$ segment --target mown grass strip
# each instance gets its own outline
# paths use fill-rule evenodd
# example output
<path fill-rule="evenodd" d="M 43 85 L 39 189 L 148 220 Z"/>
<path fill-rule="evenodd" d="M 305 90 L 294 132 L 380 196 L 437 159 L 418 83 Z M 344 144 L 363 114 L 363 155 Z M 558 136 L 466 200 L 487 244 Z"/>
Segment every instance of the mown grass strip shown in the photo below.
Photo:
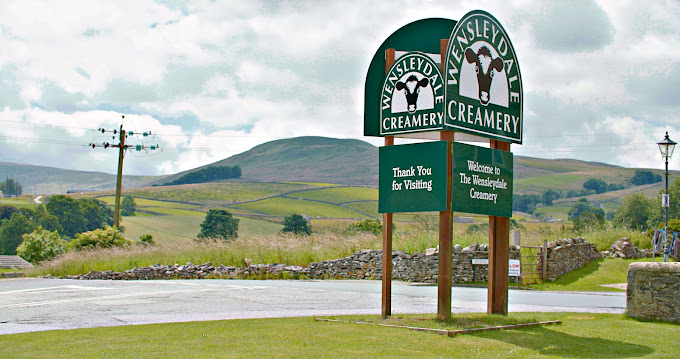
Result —
<path fill-rule="evenodd" d="M 110 327 L 0 335 L 0 358 L 46 358 L 67 357 L 90 358 L 215 358 L 219 357 L 242 358 L 369 358 L 378 357 L 443 358 L 675 358 L 678 353 L 678 344 L 672 339 L 680 336 L 680 325 L 670 323 L 637 321 L 613 314 L 553 313 L 510 313 L 508 317 L 479 314 L 455 314 L 454 318 L 469 322 L 481 321 L 513 324 L 515 322 L 561 320 L 563 325 L 539 326 L 519 330 L 485 331 L 452 337 L 373 326 L 317 322 L 308 317 L 267 319 L 249 319 Z M 356 318 L 370 321 L 371 315 Z M 352 317 L 332 317 L 336 319 L 352 319 Z"/>

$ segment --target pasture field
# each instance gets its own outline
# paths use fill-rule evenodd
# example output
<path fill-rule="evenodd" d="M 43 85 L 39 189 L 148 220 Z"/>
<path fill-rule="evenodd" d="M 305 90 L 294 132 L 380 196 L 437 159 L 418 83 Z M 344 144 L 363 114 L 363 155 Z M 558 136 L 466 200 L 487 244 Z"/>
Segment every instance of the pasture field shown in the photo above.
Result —
<path fill-rule="evenodd" d="M 515 180 L 513 185 L 516 191 L 519 190 L 529 191 L 530 190 L 542 192 L 547 190 L 556 188 L 565 189 L 572 189 L 576 190 L 581 189 L 583 184 L 588 178 L 588 176 L 583 174 L 565 173 L 558 173 L 556 174 L 552 174 L 523 178 Z"/>
<path fill-rule="evenodd" d="M 135 198 L 133 197 L 136 204 L 137 208 L 153 207 L 158 208 L 167 208 L 178 209 L 195 210 L 199 210 L 203 207 L 195 204 L 191 204 L 173 201 L 155 200 L 144 198 Z M 115 205 L 115 196 L 103 196 L 94 198 L 102 201 L 111 206 Z"/>
<path fill-rule="evenodd" d="M 309 199 L 334 203 L 338 204 L 342 203 L 358 201 L 378 201 L 378 188 L 356 187 L 337 187 L 335 188 L 329 188 L 314 190 L 303 191 L 290 194 L 286 196 L 292 198 Z"/>
<path fill-rule="evenodd" d="M 362 212 L 371 215 L 376 218 L 381 218 L 381 214 L 378 211 L 378 202 L 376 199 L 375 201 L 359 202 L 347 203 L 343 205 L 345 206 Z"/>
<path fill-rule="evenodd" d="M 37 358 L 77 356 L 91 358 L 187 357 L 278 358 L 318 358 L 331 356 L 345 358 L 389 357 L 432 358 L 672 358 L 677 356 L 678 344 L 672 339 L 680 336 L 680 326 L 672 323 L 638 321 L 614 314 L 572 313 L 511 313 L 506 317 L 475 313 L 455 314 L 450 322 L 437 322 L 432 314 L 406 315 L 393 315 L 391 319 L 383 320 L 374 315 L 338 317 L 329 317 L 342 322 L 320 322 L 311 317 L 266 319 L 250 319 L 78 329 L 4 335 L 0 336 L 0 356 L 10 358 Z M 485 331 L 451 337 L 404 329 L 354 323 L 360 321 L 392 325 L 402 325 L 452 330 L 465 329 L 553 320 L 560 320 L 563 324 L 499 331 Z"/>
<path fill-rule="evenodd" d="M 134 189 L 124 190 L 122 195 L 130 195 L 134 197 L 140 197 L 206 205 L 217 205 L 256 200 L 268 197 L 280 195 L 284 193 L 306 189 L 318 188 L 319 185 L 296 183 L 252 182 L 234 182 L 228 183 L 189 184 L 185 185 L 156 187 L 149 187 Z"/>
<path fill-rule="evenodd" d="M 328 203 L 319 202 L 280 197 L 274 197 L 253 202 L 237 204 L 228 207 L 242 208 L 276 216 L 284 216 L 296 213 L 308 215 L 312 217 L 335 218 L 355 218 L 362 219 L 367 217 L 358 212 L 339 206 Z"/>

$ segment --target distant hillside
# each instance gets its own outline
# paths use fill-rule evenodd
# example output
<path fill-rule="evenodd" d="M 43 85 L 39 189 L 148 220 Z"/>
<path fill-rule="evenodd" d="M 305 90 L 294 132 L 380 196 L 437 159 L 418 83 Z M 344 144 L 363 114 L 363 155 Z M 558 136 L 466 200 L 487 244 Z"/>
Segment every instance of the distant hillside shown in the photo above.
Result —
<path fill-rule="evenodd" d="M 68 190 L 72 189 L 83 190 L 100 190 L 115 189 L 116 183 L 116 175 L 109 174 L 98 172 L 78 171 L 62 169 L 50 167 L 0 162 L 0 181 L 4 181 L 6 177 L 14 178 L 22 185 L 24 193 L 41 194 L 49 194 L 64 193 Z M 147 186 L 160 177 L 153 176 L 123 176 L 123 187 L 128 188 Z"/>
<path fill-rule="evenodd" d="M 212 164 L 164 178 L 162 182 L 168 182 L 180 177 L 189 172 L 210 166 L 239 166 L 242 170 L 242 179 L 254 181 L 288 181 L 333 183 L 351 185 L 362 185 L 377 186 L 378 180 L 378 148 L 364 141 L 352 139 L 339 139 L 320 137 L 299 137 L 288 139 L 276 140 L 259 145 L 245 152 Z"/>
<path fill-rule="evenodd" d="M 215 163 L 166 177 L 162 181 L 168 182 L 194 171 L 210 166 L 241 166 L 243 179 L 253 181 L 296 181 L 378 186 L 378 148 L 366 142 L 352 139 L 339 139 L 320 137 L 299 137 L 272 141 L 259 145 L 245 152 Z M 516 156 L 514 163 L 515 193 L 542 193 L 548 189 L 559 190 L 579 190 L 588 178 L 600 178 L 609 183 L 621 184 L 629 181 L 637 169 L 620 167 L 602 163 L 581 161 L 570 159 L 544 159 Z M 662 173 L 659 169 L 653 173 Z"/>
<path fill-rule="evenodd" d="M 164 184 L 180 178 L 190 173 L 212 166 L 239 166 L 242 172 L 241 179 L 223 180 L 230 182 L 315 182 L 378 187 L 378 148 L 364 141 L 353 139 L 340 139 L 310 136 L 271 141 L 257 146 L 245 152 L 211 164 L 168 176 L 145 177 L 139 176 L 124 176 L 123 185 L 126 189 Z M 514 165 L 514 192 L 520 194 L 533 193 L 540 194 L 549 189 L 560 191 L 580 190 L 588 178 L 599 178 L 612 184 L 628 184 L 637 169 L 620 167 L 602 163 L 565 159 L 554 160 L 515 156 Z M 91 190 L 110 190 L 115 188 L 115 175 L 96 172 L 73 171 L 47 167 L 5 163 L 0 163 L 0 181 L 8 176 L 16 179 L 24 186 L 24 192 L 42 194 L 63 193 L 68 189 Z M 630 189 L 617 195 L 644 189 L 645 195 L 656 196 L 658 185 Z M 678 171 L 671 171 L 671 181 L 678 175 Z M 657 174 L 662 174 L 662 170 L 651 170 Z"/>

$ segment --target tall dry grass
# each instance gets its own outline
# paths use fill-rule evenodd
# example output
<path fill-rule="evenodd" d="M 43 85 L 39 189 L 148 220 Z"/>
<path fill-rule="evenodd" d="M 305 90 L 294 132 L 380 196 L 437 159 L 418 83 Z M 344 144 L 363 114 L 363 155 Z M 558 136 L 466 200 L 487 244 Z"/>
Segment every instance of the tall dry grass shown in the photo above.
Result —
<path fill-rule="evenodd" d="M 337 231 L 325 231 L 307 236 L 297 236 L 290 234 L 282 234 L 262 236 L 246 236 L 228 241 L 219 241 L 200 243 L 191 240 L 177 241 L 162 241 L 156 246 L 136 246 L 126 249 L 122 248 L 104 249 L 68 253 L 51 261 L 37 266 L 27 274 L 32 275 L 50 275 L 61 276 L 87 273 L 91 270 L 107 270 L 122 271 L 136 267 L 149 266 L 157 263 L 168 264 L 191 262 L 195 264 L 210 262 L 216 265 L 244 266 L 246 258 L 253 263 L 282 263 L 290 265 L 306 266 L 313 262 L 341 258 L 363 249 L 382 249 L 382 236 L 365 233 L 347 234 Z M 612 228 L 582 233 L 574 233 L 569 227 L 558 225 L 526 224 L 521 231 L 521 245 L 541 245 L 544 239 L 550 241 L 560 238 L 582 236 L 589 242 L 596 244 L 600 251 L 608 249 L 615 241 L 623 237 L 629 237 L 638 247 L 651 248 L 650 239 L 642 232 Z M 436 247 L 439 241 L 437 231 L 418 229 L 415 225 L 402 230 L 395 230 L 393 240 L 393 250 L 409 253 L 423 252 L 428 248 Z M 474 243 L 488 243 L 488 231 L 480 231 L 471 234 L 467 233 L 467 225 L 455 224 L 453 244 L 459 244 L 464 247 Z"/>

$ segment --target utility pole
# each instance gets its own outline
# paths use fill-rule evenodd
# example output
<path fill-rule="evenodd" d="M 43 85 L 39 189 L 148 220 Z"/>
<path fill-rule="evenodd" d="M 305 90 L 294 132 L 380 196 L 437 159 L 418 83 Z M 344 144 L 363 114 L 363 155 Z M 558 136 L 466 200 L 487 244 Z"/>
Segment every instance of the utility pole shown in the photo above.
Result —
<path fill-rule="evenodd" d="M 118 167 L 116 185 L 116 191 L 114 213 L 114 226 L 120 229 L 120 209 L 122 185 L 123 162 L 126 150 L 131 147 L 134 147 L 136 151 L 146 150 L 147 149 L 154 150 L 159 149 L 159 145 L 152 145 L 148 147 L 142 144 L 131 146 L 125 143 L 125 141 L 128 135 L 135 135 L 135 131 L 125 131 L 121 123 L 120 129 L 111 131 L 114 135 L 113 138 L 115 141 L 115 135 L 119 134 L 119 143 L 111 145 L 107 142 L 101 144 L 89 143 L 92 148 L 100 147 L 109 148 L 107 147 L 119 148 Z M 144 137 L 151 136 L 151 132 L 136 133 Z M 100 127 L 98 130 L 104 134 L 108 131 Z M 122 118 L 124 121 L 124 114 Z"/>
<path fill-rule="evenodd" d="M 121 123 L 120 130 L 119 145 L 113 145 L 112 147 L 119 147 L 118 168 L 117 174 L 116 193 L 115 201 L 114 220 L 114 224 L 116 228 L 120 228 L 120 202 L 122 182 L 122 177 L 123 161 L 126 148 L 125 143 L 125 131 Z"/>

